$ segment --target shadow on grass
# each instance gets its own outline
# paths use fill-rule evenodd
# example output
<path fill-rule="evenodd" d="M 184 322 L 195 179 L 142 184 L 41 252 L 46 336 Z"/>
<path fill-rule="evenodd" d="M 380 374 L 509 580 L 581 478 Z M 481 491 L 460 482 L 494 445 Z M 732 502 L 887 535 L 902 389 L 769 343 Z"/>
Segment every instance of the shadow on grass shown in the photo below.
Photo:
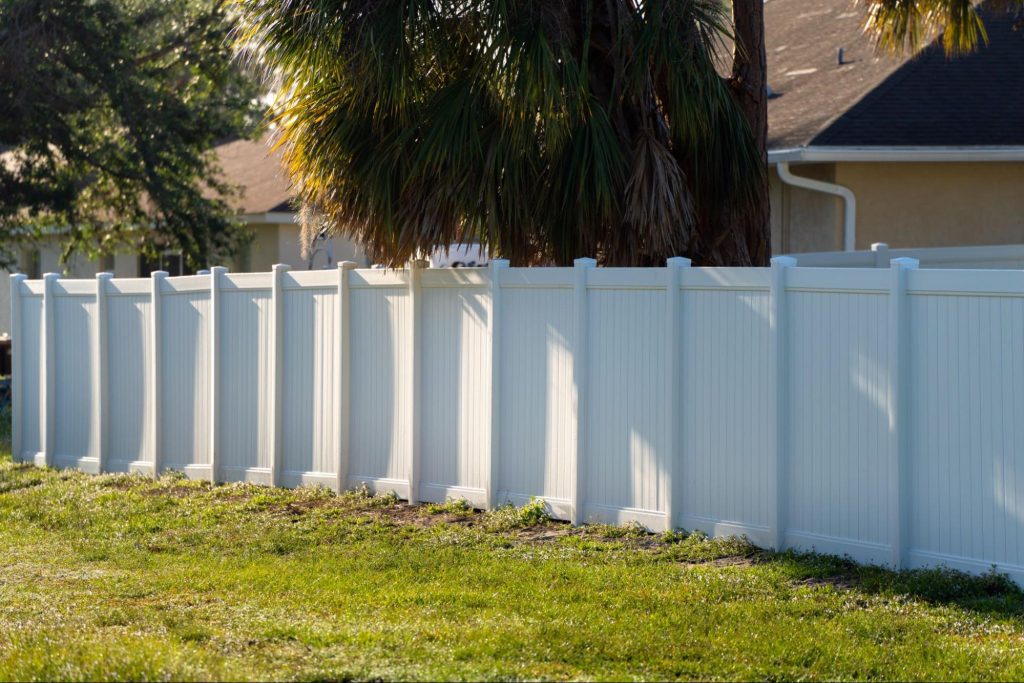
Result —
<path fill-rule="evenodd" d="M 892 598 L 901 596 L 938 606 L 952 606 L 986 615 L 1020 619 L 1024 618 L 1024 591 L 1008 577 L 993 570 L 981 575 L 973 575 L 943 567 L 895 571 L 881 567 L 858 564 L 848 558 L 821 554 L 792 551 L 778 553 L 766 551 L 759 561 L 762 565 L 773 566 L 797 585 L 830 585 L 839 590 L 852 590 L 866 595 Z"/>

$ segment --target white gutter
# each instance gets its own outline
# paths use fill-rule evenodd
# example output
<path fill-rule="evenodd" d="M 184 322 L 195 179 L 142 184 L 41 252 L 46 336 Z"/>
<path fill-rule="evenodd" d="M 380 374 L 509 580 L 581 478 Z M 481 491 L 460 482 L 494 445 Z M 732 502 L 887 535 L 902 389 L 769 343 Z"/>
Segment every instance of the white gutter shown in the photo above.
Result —
<path fill-rule="evenodd" d="M 844 147 L 811 146 L 769 150 L 768 159 L 769 164 L 785 162 L 802 163 L 853 162 L 1024 162 L 1024 146 L 954 147 L 915 147 L 911 146 L 867 147 Z"/>
<path fill-rule="evenodd" d="M 845 251 L 854 251 L 856 247 L 856 201 L 854 193 L 848 187 L 795 175 L 791 173 L 788 161 L 777 161 L 777 171 L 780 178 L 786 184 L 797 187 L 838 196 L 844 201 L 843 239 Z"/>

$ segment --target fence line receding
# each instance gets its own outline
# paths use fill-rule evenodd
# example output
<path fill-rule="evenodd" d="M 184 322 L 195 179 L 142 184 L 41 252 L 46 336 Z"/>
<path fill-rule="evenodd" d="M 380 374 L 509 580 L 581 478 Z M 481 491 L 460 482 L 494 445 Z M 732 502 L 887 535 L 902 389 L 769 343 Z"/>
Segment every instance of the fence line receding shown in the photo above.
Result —
<path fill-rule="evenodd" d="M 782 256 L 769 269 L 691 268 L 685 259 L 672 259 L 666 268 L 604 269 L 583 258 L 572 268 L 520 269 L 497 260 L 488 270 L 360 270 L 347 263 L 335 270 L 231 274 L 220 268 L 197 276 L 80 280 L 11 278 L 14 331 L 14 458 L 93 472 L 182 470 L 190 477 L 280 485 L 320 484 L 338 489 L 362 484 L 420 502 L 464 498 L 480 508 L 542 497 L 557 518 L 699 529 L 712 534 L 744 534 L 761 546 L 806 548 L 899 567 L 943 564 L 974 572 L 995 567 L 1024 582 L 1024 271 L 919 270 L 912 259 L 894 259 L 890 268 L 801 268 Z"/>

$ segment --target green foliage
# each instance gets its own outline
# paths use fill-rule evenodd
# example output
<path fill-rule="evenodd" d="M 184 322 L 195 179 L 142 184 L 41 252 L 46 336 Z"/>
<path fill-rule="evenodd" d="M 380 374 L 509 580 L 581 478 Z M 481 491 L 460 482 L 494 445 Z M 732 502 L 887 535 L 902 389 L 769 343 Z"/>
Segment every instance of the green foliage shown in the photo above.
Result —
<path fill-rule="evenodd" d="M 0 0 L 0 200 L 0 242 L 8 258 L 16 244 L 58 234 L 66 255 L 78 250 L 92 257 L 127 248 L 152 256 L 160 249 L 180 250 L 192 268 L 234 253 L 248 235 L 232 217 L 226 199 L 233 190 L 220 180 L 212 149 L 217 141 L 250 133 L 260 115 L 255 84 L 240 71 L 226 42 L 230 19 L 222 3 L 211 0 L 163 0 L 154 3 L 131 0 Z"/>
<path fill-rule="evenodd" d="M 866 30 L 874 35 L 879 46 L 886 50 L 916 52 L 923 48 L 938 34 L 942 33 L 942 43 L 947 55 L 954 56 L 973 52 L 980 46 L 988 42 L 986 27 L 980 14 L 977 0 L 862 0 L 867 7 L 868 15 L 865 24 Z M 1020 0 L 990 0 L 984 4 L 989 11 L 1019 9 L 1024 3 Z"/>
<path fill-rule="evenodd" d="M 501 516 L 542 529 L 485 530 L 486 512 L 449 522 L 413 506 L 379 504 L 392 498 L 355 490 L 339 496 L 319 486 L 288 490 L 241 484 L 217 486 L 167 475 L 157 480 L 126 474 L 95 476 L 15 465 L 2 455 L 0 501 L 0 680 L 489 680 L 530 679 L 903 680 L 1020 679 L 1024 673 L 1018 645 L 1024 637 L 1024 592 L 997 574 L 975 577 L 947 570 L 893 572 L 826 555 L 760 552 L 741 539 L 710 539 L 699 533 L 648 534 L 634 525 L 581 527 L 545 521 L 542 501 L 504 510 Z"/>
<path fill-rule="evenodd" d="M 275 113 L 291 175 L 309 214 L 323 217 L 329 227 L 368 245 L 375 259 L 398 266 L 420 250 L 476 239 L 517 263 L 553 260 L 563 265 L 580 256 L 593 255 L 610 265 L 661 263 L 667 255 L 698 256 L 711 249 L 714 230 L 710 216 L 724 205 L 748 206 L 763 175 L 761 159 L 743 115 L 715 68 L 730 29 L 726 6 L 714 0 L 585 1 L 483 0 L 472 2 L 352 2 L 252 0 L 243 4 L 237 43 L 265 72 L 279 92 Z"/>

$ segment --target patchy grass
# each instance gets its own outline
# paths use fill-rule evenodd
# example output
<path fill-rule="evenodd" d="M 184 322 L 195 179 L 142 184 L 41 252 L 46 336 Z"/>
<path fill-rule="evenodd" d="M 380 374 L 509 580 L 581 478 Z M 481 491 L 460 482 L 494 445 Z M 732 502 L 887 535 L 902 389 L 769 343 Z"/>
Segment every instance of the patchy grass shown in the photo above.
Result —
<path fill-rule="evenodd" d="M 124 475 L 91 476 L 14 465 L 4 457 L 0 469 L 0 679 L 301 679 L 1019 679 L 1024 677 L 1024 594 L 998 575 L 973 578 L 950 571 L 890 572 L 820 555 L 763 553 L 741 539 L 712 540 L 700 534 L 650 534 L 636 527 L 591 526 L 575 529 L 547 518 L 542 502 L 481 514 L 460 501 L 416 508 L 360 490 L 339 497 L 322 489 L 279 490 L 245 485 L 212 486 L 170 475 L 154 480 Z"/>

